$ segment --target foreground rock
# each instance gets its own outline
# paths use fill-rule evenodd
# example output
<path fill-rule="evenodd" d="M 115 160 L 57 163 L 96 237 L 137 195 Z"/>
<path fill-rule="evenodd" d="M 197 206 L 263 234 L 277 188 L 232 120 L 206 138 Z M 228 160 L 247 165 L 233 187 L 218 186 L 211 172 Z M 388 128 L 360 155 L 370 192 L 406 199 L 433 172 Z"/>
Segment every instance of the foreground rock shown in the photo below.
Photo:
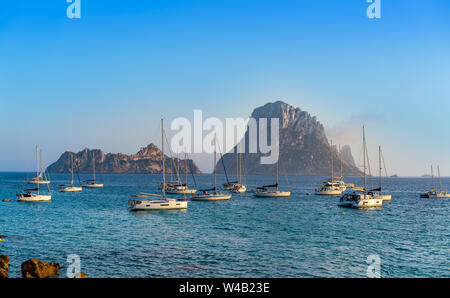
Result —
<path fill-rule="evenodd" d="M 10 260 L 8 256 L 6 255 L 0 255 L 0 278 L 8 278 L 9 274 L 9 260 Z"/>
<path fill-rule="evenodd" d="M 21 264 L 22 278 L 46 278 L 59 276 L 59 270 L 62 267 L 57 263 L 47 263 L 33 258 Z"/>

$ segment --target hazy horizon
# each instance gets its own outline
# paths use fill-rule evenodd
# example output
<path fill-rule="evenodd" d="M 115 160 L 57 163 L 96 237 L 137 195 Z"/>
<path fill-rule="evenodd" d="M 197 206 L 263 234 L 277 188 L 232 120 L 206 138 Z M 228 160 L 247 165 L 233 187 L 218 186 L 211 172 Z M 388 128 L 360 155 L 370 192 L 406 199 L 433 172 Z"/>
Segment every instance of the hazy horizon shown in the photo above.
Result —
<path fill-rule="evenodd" d="M 81 151 L 84 147 L 101 149 L 105 152 L 132 154 L 150 143 L 160 146 L 160 118 L 165 116 L 168 129 L 171 119 L 181 117 L 192 118 L 194 109 L 202 109 L 205 117 L 249 117 L 255 107 L 280 100 L 306 111 L 324 124 L 327 135 L 335 144 L 350 145 L 355 161 L 359 166 L 361 146 L 361 127 L 365 123 L 371 163 L 376 163 L 378 145 L 382 145 L 389 174 L 407 177 L 419 177 L 430 173 L 430 165 L 440 165 L 442 176 L 450 176 L 450 157 L 446 151 L 450 144 L 447 134 L 450 126 L 446 116 L 450 109 L 450 2 L 443 0 L 383 1 L 381 20 L 368 19 L 365 12 L 368 5 L 365 0 L 341 1 L 290 1 L 184 0 L 136 2 L 111 0 L 82 1 L 82 19 L 68 19 L 66 15 L 67 1 L 41 3 L 29 0 L 4 3 L 0 12 L 0 161 L 0 171 L 33 171 L 35 166 L 35 145 L 42 147 L 46 166 L 50 165 L 65 151 Z M 204 172 L 213 168 L 210 155 L 193 158 Z"/>

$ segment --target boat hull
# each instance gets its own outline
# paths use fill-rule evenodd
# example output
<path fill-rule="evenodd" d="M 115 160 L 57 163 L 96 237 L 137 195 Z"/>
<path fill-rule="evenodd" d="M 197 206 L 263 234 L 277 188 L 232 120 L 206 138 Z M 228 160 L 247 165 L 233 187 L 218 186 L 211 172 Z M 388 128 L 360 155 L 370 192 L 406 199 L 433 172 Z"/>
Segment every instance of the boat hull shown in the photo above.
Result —
<path fill-rule="evenodd" d="M 18 201 L 25 202 L 46 202 L 51 201 L 51 195 L 36 195 L 34 194 L 30 196 L 23 196 L 23 195 L 18 198 Z"/>
<path fill-rule="evenodd" d="M 40 184 L 45 185 L 50 184 L 50 181 L 45 180 L 39 181 L 34 180 L 30 180 L 29 182 L 28 180 L 28 184 L 34 184 L 38 185 L 36 184 L 42 185 Z"/>
<path fill-rule="evenodd" d="M 82 192 L 82 187 L 67 187 L 59 189 L 59 192 Z"/>
<path fill-rule="evenodd" d="M 372 197 L 375 199 L 380 199 L 385 202 L 390 202 L 392 199 L 392 194 L 376 194 Z"/>
<path fill-rule="evenodd" d="M 85 184 L 81 187 L 88 188 L 103 188 L 103 184 Z"/>
<path fill-rule="evenodd" d="M 230 195 L 197 195 L 199 196 L 194 196 L 190 199 L 193 201 L 217 201 L 230 200 L 232 196 Z"/>
<path fill-rule="evenodd" d="M 167 188 L 165 192 L 168 194 L 194 194 L 198 191 L 194 189 L 177 190 L 167 190 Z"/>
<path fill-rule="evenodd" d="M 343 191 L 339 189 L 333 190 L 328 189 L 326 190 L 319 190 L 315 192 L 316 195 L 325 196 L 337 196 L 342 195 L 342 193 Z"/>
<path fill-rule="evenodd" d="M 176 210 L 180 210 L 187 209 L 188 205 L 188 201 L 174 201 L 155 200 L 151 200 L 149 201 L 140 201 L 134 202 L 130 208 L 131 211 L 155 211 Z"/>
<path fill-rule="evenodd" d="M 264 198 L 282 198 L 289 197 L 291 196 L 291 192 L 285 191 L 276 191 L 272 192 L 255 192 L 254 195 L 255 197 Z"/>
<path fill-rule="evenodd" d="M 374 198 L 365 198 L 367 199 L 363 199 L 356 201 L 343 201 L 338 203 L 338 207 L 357 209 L 373 209 L 382 208 L 382 206 L 383 200 Z"/>

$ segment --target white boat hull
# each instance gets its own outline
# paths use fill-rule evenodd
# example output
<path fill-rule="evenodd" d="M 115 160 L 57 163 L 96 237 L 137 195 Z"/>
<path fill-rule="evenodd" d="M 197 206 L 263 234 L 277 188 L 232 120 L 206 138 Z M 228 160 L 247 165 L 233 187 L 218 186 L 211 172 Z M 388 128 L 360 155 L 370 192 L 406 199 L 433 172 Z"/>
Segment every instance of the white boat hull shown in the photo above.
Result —
<path fill-rule="evenodd" d="M 232 191 L 232 192 L 237 193 L 245 193 L 247 191 L 247 187 L 245 186 L 237 186 L 239 187 L 235 187 Z"/>
<path fill-rule="evenodd" d="M 339 189 L 323 189 L 319 190 L 316 190 L 315 194 L 317 195 L 326 196 L 337 196 L 342 195 L 342 193 L 343 191 Z"/>
<path fill-rule="evenodd" d="M 289 197 L 291 196 L 291 192 L 287 191 L 268 191 L 264 192 L 255 192 L 254 195 L 255 197 L 264 198 L 278 198 Z"/>
<path fill-rule="evenodd" d="M 103 188 L 103 184 L 85 184 L 81 187 L 90 188 Z"/>
<path fill-rule="evenodd" d="M 166 193 L 169 194 L 194 194 L 198 191 L 194 189 L 177 190 L 170 190 L 166 189 Z"/>
<path fill-rule="evenodd" d="M 22 196 L 18 198 L 19 201 L 24 202 L 40 202 L 51 201 L 51 195 L 41 195 L 33 194 L 30 196 Z"/>
<path fill-rule="evenodd" d="M 430 198 L 450 198 L 450 193 L 446 193 L 442 192 L 440 193 L 438 193 L 430 195 Z"/>
<path fill-rule="evenodd" d="M 371 209 L 382 208 L 383 200 L 379 198 L 375 198 L 369 195 L 360 194 L 358 197 L 360 199 L 354 200 L 344 200 L 339 202 L 337 206 L 341 207 L 359 209 Z"/>
<path fill-rule="evenodd" d="M 130 210 L 133 211 L 155 211 L 174 210 L 178 210 L 187 209 L 188 203 L 187 201 L 169 200 L 150 200 L 146 201 L 136 201 L 132 203 L 135 203 L 131 205 Z"/>
<path fill-rule="evenodd" d="M 192 197 L 191 200 L 194 201 L 215 201 L 230 200 L 232 196 L 230 195 L 220 194 L 216 194 L 218 195 L 197 195 Z"/>
<path fill-rule="evenodd" d="M 60 187 L 59 192 L 82 192 L 82 187 L 63 187 L 65 188 L 61 188 Z"/>
<path fill-rule="evenodd" d="M 392 200 L 392 194 L 376 194 L 372 196 L 374 197 L 372 198 L 377 199 L 381 199 L 382 201 L 389 202 Z"/>
<path fill-rule="evenodd" d="M 50 181 L 46 180 L 32 180 L 28 181 L 28 184 L 34 184 L 38 185 L 36 184 L 42 185 L 40 184 L 45 185 L 50 184 Z"/>

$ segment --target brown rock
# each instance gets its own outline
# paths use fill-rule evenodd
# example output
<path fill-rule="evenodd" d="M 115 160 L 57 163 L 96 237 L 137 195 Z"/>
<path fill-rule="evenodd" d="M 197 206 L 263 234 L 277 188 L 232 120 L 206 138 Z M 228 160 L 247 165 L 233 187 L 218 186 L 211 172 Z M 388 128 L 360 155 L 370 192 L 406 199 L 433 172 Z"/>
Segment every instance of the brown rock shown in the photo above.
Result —
<path fill-rule="evenodd" d="M 8 256 L 6 255 L 0 255 L 0 278 L 8 278 L 9 274 L 9 260 L 10 260 Z"/>
<path fill-rule="evenodd" d="M 74 277 L 77 278 L 88 278 L 88 277 L 85 273 L 81 272 L 79 273 Z"/>
<path fill-rule="evenodd" d="M 59 272 L 58 270 L 62 267 L 57 263 L 47 263 L 33 258 L 21 264 L 22 278 L 45 278 L 59 276 Z"/>

